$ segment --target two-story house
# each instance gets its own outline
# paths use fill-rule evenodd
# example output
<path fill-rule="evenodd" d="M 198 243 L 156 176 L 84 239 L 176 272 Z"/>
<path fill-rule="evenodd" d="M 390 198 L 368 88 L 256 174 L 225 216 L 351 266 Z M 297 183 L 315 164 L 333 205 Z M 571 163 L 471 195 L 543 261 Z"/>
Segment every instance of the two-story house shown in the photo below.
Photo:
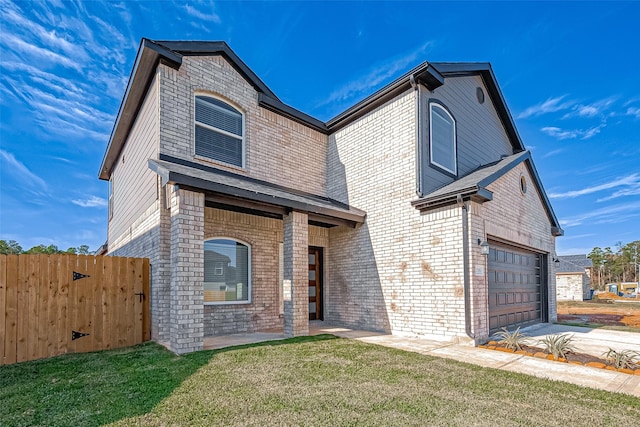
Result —
<path fill-rule="evenodd" d="M 528 151 L 523 146 L 489 63 L 423 63 L 326 123 L 284 104 L 224 42 L 154 41 L 143 38 L 98 176 L 109 181 L 108 254 L 151 258 L 152 272 L 151 301 L 152 337 L 180 353 L 202 349 L 204 337 L 279 328 L 288 336 L 308 335 L 309 320 L 362 329 L 478 343 L 498 329 L 555 320 L 555 237 L 562 233 Z"/>

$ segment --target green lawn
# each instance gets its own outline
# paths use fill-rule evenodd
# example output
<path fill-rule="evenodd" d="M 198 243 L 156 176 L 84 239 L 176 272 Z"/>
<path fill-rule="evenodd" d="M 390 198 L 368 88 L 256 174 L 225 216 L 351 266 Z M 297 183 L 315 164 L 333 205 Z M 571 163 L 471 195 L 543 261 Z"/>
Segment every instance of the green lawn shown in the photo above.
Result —
<path fill-rule="evenodd" d="M 573 385 L 416 354 L 329 336 L 317 336 L 214 351 L 205 351 L 179 357 L 152 343 L 124 349 L 98 353 L 62 356 L 52 359 L 0 367 L 0 426 L 35 425 L 174 425 L 482 425 L 590 425 L 637 426 L 640 419 L 640 398 L 584 388 Z"/>

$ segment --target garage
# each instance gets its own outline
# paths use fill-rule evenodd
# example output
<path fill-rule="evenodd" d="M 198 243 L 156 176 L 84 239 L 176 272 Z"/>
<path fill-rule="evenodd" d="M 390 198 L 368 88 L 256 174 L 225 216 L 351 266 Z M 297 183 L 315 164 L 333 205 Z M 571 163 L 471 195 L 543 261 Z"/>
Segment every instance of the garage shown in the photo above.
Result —
<path fill-rule="evenodd" d="M 488 257 L 488 277 L 489 323 L 490 334 L 505 327 L 511 330 L 519 326 L 526 326 L 546 320 L 546 309 L 545 304 L 546 284 L 543 280 L 543 255 L 520 248 L 502 243 L 490 242 L 490 249 Z"/>

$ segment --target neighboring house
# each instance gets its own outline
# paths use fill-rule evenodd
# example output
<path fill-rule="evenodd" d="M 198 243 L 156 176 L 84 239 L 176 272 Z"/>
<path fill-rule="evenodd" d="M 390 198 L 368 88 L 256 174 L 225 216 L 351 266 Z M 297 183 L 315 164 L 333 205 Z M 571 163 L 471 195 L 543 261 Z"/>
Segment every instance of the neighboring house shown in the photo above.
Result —
<path fill-rule="evenodd" d="M 591 281 L 592 261 L 585 255 L 571 255 L 569 256 L 558 256 L 559 262 L 556 271 L 556 279 L 557 301 L 575 300 L 579 301 L 591 299 Z"/>
<path fill-rule="evenodd" d="M 556 320 L 555 237 L 563 234 L 540 181 L 530 153 L 525 151 L 489 63 L 424 63 L 327 122 L 320 121 L 285 104 L 222 42 L 173 42 L 142 40 L 130 80 L 103 160 L 99 178 L 110 181 L 108 253 L 123 256 L 149 257 L 152 265 L 152 337 L 179 353 L 202 349 L 204 336 L 283 328 L 286 336 L 308 335 L 309 319 L 355 328 L 479 343 L 501 328 Z M 208 249 L 228 258 L 233 278 L 215 279 L 227 259 L 207 253 Z"/>

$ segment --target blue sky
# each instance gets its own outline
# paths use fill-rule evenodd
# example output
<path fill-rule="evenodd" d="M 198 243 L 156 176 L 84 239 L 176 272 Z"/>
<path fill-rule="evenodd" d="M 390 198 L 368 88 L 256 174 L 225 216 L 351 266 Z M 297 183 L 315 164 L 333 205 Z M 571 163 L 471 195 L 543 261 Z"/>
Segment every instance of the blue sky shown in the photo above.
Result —
<path fill-rule="evenodd" d="M 0 239 L 19 241 L 25 249 L 42 242 L 64 248 L 88 244 L 93 251 L 105 242 L 107 226 L 107 184 L 96 177 L 142 36 L 158 40 L 224 40 L 284 102 L 325 121 L 423 61 L 490 61 L 522 138 L 533 156 L 544 185 L 566 234 L 557 240 L 558 254 L 585 253 L 595 246 L 606 247 L 640 238 L 640 2 L 509 3 L 459 2 L 185 2 L 181 1 L 99 2 L 18 2 L 0 0 Z"/>

